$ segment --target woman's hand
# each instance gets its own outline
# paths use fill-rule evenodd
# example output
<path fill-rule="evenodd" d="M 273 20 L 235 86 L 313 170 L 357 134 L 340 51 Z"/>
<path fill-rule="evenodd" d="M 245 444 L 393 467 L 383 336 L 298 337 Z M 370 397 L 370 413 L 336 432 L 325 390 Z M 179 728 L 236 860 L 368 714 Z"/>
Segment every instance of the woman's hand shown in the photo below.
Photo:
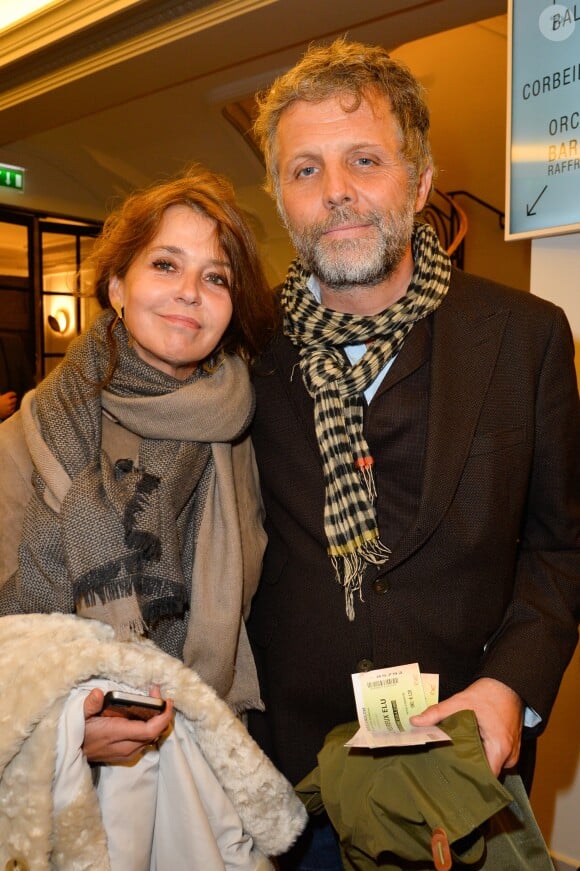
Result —
<path fill-rule="evenodd" d="M 134 759 L 150 745 L 155 744 L 172 722 L 173 716 L 173 704 L 171 700 L 166 700 L 166 708 L 164 712 L 144 721 L 117 716 L 113 717 L 100 716 L 103 707 L 104 693 L 100 688 L 94 688 L 84 701 L 85 737 L 82 749 L 89 762 L 112 763 L 125 763 Z M 154 687 L 151 692 L 152 696 L 160 698 L 160 687 Z"/>
<path fill-rule="evenodd" d="M 4 420 L 12 415 L 16 409 L 17 399 L 17 394 L 13 391 L 9 391 L 0 395 L 0 420 Z"/>

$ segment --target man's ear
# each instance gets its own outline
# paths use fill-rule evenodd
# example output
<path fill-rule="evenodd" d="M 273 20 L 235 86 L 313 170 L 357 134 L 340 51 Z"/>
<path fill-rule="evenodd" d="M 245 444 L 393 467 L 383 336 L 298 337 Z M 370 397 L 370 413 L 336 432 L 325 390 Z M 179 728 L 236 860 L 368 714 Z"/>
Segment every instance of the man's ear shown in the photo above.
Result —
<path fill-rule="evenodd" d="M 415 210 L 417 214 L 423 209 L 427 201 L 432 188 L 433 174 L 433 168 L 430 164 L 423 172 L 420 177 L 418 182 L 415 205 Z"/>

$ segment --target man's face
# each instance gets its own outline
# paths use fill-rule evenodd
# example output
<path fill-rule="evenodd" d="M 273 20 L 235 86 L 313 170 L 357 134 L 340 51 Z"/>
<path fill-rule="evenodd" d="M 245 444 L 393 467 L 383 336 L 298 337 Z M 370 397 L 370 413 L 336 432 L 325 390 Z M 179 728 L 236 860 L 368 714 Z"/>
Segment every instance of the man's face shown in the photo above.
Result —
<path fill-rule="evenodd" d="M 344 110 L 344 100 L 337 96 L 318 103 L 299 101 L 291 105 L 283 112 L 278 126 L 277 149 L 280 184 L 280 209 L 300 258 L 318 277 L 323 285 L 334 290 L 348 289 L 354 286 L 375 286 L 391 276 L 409 249 L 415 212 L 422 208 L 428 195 L 431 179 L 430 169 L 423 174 L 416 188 L 409 181 L 407 168 L 400 154 L 400 131 L 386 98 L 377 94 L 370 94 L 353 113 Z"/>

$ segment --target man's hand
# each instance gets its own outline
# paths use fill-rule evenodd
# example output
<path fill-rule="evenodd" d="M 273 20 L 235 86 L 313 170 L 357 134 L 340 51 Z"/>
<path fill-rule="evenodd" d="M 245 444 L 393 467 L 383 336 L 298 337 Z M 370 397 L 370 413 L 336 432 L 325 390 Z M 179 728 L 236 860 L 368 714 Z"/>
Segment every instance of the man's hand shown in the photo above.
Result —
<path fill-rule="evenodd" d="M 149 746 L 157 741 L 169 726 L 173 717 L 173 704 L 171 700 L 167 700 L 165 711 L 145 721 L 128 719 L 124 717 L 110 717 L 100 716 L 103 707 L 104 695 L 102 690 L 94 688 L 84 701 L 85 733 L 83 748 L 84 754 L 90 762 L 113 763 L 121 763 L 130 761 L 135 758 Z M 151 695 L 160 698 L 160 692 L 158 687 L 153 687 Z"/>
<path fill-rule="evenodd" d="M 15 412 L 17 401 L 17 394 L 13 391 L 9 391 L 0 395 L 0 420 L 3 420 L 11 416 Z"/>
<path fill-rule="evenodd" d="M 523 703 L 518 694 L 505 684 L 497 680 L 489 678 L 481 678 L 462 691 L 440 703 L 429 707 L 421 714 L 411 717 L 413 725 L 427 726 L 436 725 L 444 718 L 459 711 L 469 709 L 474 711 L 488 762 L 496 778 L 503 768 L 512 768 L 517 762 L 519 757 L 523 718 Z"/>

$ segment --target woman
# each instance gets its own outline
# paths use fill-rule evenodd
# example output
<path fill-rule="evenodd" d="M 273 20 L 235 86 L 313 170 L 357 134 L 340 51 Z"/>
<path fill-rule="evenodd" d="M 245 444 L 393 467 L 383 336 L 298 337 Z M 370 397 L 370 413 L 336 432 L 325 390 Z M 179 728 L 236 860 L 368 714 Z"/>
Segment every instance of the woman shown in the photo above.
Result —
<path fill-rule="evenodd" d="M 0 615 L 65 613 L 112 625 L 117 640 L 145 638 L 196 671 L 236 713 L 261 704 L 255 671 L 243 621 L 258 579 L 264 545 L 259 492 L 247 429 L 254 408 L 246 364 L 261 348 L 273 329 L 273 305 L 258 259 L 255 243 L 226 181 L 197 166 L 173 179 L 132 195 L 106 222 L 94 250 L 97 296 L 105 310 L 85 333 L 72 343 L 62 363 L 24 401 L 21 409 L 1 429 L 0 456 L 3 472 L 0 487 Z M 146 721 L 101 716 L 104 690 L 95 686 L 85 698 L 83 753 L 92 764 L 133 761 L 165 734 L 173 718 L 172 704 Z"/>

